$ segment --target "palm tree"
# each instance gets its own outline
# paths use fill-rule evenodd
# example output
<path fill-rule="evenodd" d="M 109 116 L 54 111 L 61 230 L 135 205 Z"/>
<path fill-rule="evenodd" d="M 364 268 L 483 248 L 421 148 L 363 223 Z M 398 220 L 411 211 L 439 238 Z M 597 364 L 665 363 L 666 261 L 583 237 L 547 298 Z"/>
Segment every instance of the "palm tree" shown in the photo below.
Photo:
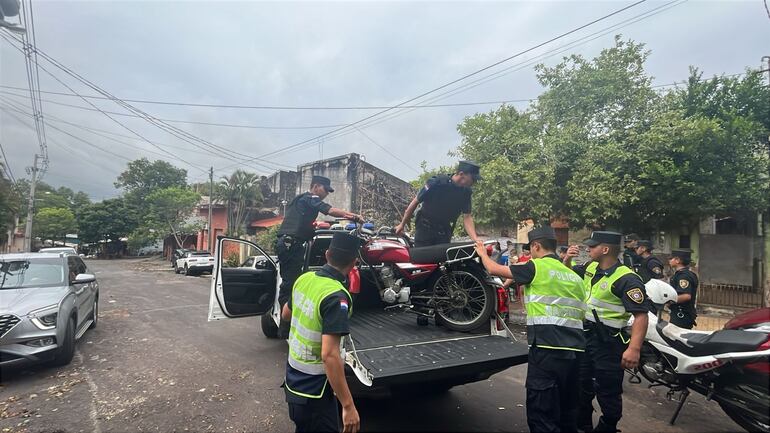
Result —
<path fill-rule="evenodd" d="M 227 207 L 227 234 L 233 236 L 240 234 L 244 231 L 245 221 L 250 208 L 260 205 L 263 199 L 260 186 L 260 176 L 254 173 L 249 173 L 239 169 L 235 171 L 232 175 L 222 177 L 215 192 L 216 199 L 223 201 Z"/>

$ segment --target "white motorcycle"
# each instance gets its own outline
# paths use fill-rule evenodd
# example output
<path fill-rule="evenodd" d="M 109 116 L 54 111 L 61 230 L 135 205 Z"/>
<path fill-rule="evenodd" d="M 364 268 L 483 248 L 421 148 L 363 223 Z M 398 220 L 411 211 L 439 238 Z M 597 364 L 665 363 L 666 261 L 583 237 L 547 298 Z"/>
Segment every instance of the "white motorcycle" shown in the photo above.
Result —
<path fill-rule="evenodd" d="M 742 368 L 747 364 L 758 361 L 767 362 L 770 355 L 770 335 L 764 332 L 755 332 L 748 330 L 723 330 L 708 332 L 681 328 L 660 319 L 660 313 L 667 302 L 675 301 L 677 297 L 676 290 L 665 282 L 653 279 L 645 285 L 647 294 L 658 308 L 658 316 L 650 312 L 648 328 L 641 353 L 639 367 L 633 371 L 627 370 L 631 375 L 630 383 L 642 383 L 639 374 L 650 382 L 650 387 L 663 386 L 669 388 L 667 396 L 672 401 L 676 393 L 680 393 L 677 407 L 670 421 L 671 426 L 675 422 L 691 390 L 695 391 L 718 403 L 728 416 L 747 431 L 770 432 L 770 376 L 755 373 L 752 369 Z"/>

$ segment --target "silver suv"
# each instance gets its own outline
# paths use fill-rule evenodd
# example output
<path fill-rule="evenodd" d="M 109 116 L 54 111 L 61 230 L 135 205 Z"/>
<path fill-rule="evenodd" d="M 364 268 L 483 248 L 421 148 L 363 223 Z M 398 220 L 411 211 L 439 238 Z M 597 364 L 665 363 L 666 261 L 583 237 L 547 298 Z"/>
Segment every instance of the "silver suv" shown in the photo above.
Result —
<path fill-rule="evenodd" d="M 89 272 L 87 267 L 80 257 L 66 254 L 27 253 L 0 255 L 0 367 L 27 362 L 49 361 L 54 365 L 66 365 L 73 359 L 76 341 L 88 330 L 97 325 L 99 290 L 95 276 Z"/>

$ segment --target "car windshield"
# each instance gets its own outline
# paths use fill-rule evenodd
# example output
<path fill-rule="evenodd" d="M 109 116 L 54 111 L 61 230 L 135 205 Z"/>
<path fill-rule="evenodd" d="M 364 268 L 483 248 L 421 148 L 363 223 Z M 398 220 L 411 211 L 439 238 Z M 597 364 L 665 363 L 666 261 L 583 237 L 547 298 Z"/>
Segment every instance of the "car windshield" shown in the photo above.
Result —
<path fill-rule="evenodd" d="M 0 289 L 11 289 L 28 288 L 47 287 L 64 285 L 65 276 L 66 276 L 64 264 L 62 260 L 57 258 L 31 258 L 20 260 L 0 260 Z"/>
<path fill-rule="evenodd" d="M 191 252 L 190 255 L 193 256 L 210 256 L 210 253 L 208 252 Z"/>

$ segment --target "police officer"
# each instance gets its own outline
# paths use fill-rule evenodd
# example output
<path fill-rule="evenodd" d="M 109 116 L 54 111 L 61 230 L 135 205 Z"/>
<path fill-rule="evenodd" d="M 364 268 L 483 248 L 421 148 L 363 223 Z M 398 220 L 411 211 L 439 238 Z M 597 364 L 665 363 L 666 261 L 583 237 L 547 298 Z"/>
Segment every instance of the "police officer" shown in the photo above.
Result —
<path fill-rule="evenodd" d="M 340 209 L 335 208 L 323 201 L 328 195 L 334 191 L 328 178 L 321 176 L 312 176 L 310 190 L 295 197 L 286 208 L 283 222 L 279 230 L 275 248 L 280 266 L 280 272 L 282 280 L 279 292 L 279 302 L 282 307 L 289 300 L 294 282 L 301 273 L 304 265 L 305 243 L 312 238 L 314 231 L 313 224 L 319 213 L 352 220 L 363 220 L 359 215 Z M 279 336 L 285 339 L 288 335 L 288 323 L 281 322 L 279 329 Z"/>
<path fill-rule="evenodd" d="M 622 416 L 622 388 L 624 369 L 638 367 L 641 347 L 646 333 L 648 320 L 647 312 L 653 309 L 651 301 L 647 298 L 643 281 L 629 268 L 618 261 L 623 236 L 619 233 L 604 231 L 594 231 L 589 239 L 585 240 L 591 261 L 573 268 L 583 279 L 587 308 L 584 330 L 586 338 L 586 352 L 580 361 L 580 397 L 578 415 L 578 427 L 579 431 L 617 432 L 617 424 Z M 592 421 L 593 401 L 595 396 L 601 409 L 601 416 L 595 428 Z M 635 320 L 629 337 L 625 328 L 632 314 Z M 578 246 L 571 246 L 568 252 L 569 256 L 578 256 Z"/>
<path fill-rule="evenodd" d="M 470 161 L 460 161 L 456 172 L 451 175 L 440 175 L 430 178 L 425 185 L 407 207 L 402 220 L 395 228 L 396 234 L 401 235 L 409 222 L 418 205 L 422 204 L 416 218 L 414 243 L 416 247 L 427 246 L 450 242 L 458 216 L 463 213 L 463 222 L 465 230 L 473 241 L 478 240 L 473 219 L 471 215 L 471 188 L 475 182 L 481 179 L 478 165 Z"/>
<path fill-rule="evenodd" d="M 344 285 L 347 274 L 355 266 L 360 242 L 358 238 L 347 233 L 341 232 L 334 234 L 326 255 L 327 264 L 318 271 L 305 273 L 297 279 L 289 302 L 283 307 L 282 318 L 291 322 L 289 341 L 289 352 L 284 386 L 290 419 L 295 423 L 297 432 L 355 432 L 359 429 L 360 419 L 345 378 L 344 363 L 341 354 L 341 337 L 349 334 L 349 319 L 352 312 L 352 298 Z M 342 406 L 342 429 L 340 425 L 338 399 Z"/>
<path fill-rule="evenodd" d="M 584 291 L 582 279 L 573 271 L 563 264 L 555 252 L 557 244 L 555 230 L 550 227 L 540 227 L 529 232 L 528 237 L 532 259 L 526 262 L 506 266 L 495 263 L 487 254 L 482 242 L 477 242 L 476 249 L 486 269 L 493 275 L 513 279 L 516 283 L 525 285 L 524 296 L 527 318 L 527 337 L 529 348 L 526 384 L 527 394 L 527 420 L 530 432 L 575 432 L 578 395 L 578 371 L 577 354 L 585 351 L 585 339 L 583 333 L 583 320 L 585 316 Z"/>
<path fill-rule="evenodd" d="M 651 241 L 647 240 L 638 240 L 635 252 L 641 258 L 635 270 L 637 274 L 641 277 L 643 282 L 646 283 L 652 279 L 664 279 L 663 268 L 663 264 L 659 259 L 652 255 L 653 245 Z"/>
<path fill-rule="evenodd" d="M 698 277 L 689 267 L 691 260 L 691 255 L 690 251 L 684 250 L 673 250 L 669 259 L 669 264 L 675 272 L 670 281 L 678 294 L 676 303 L 669 306 L 670 312 L 670 323 L 683 328 L 690 329 L 695 325 L 696 313 L 696 296 L 699 283 Z"/>
<path fill-rule="evenodd" d="M 636 248 L 637 244 L 640 239 L 639 236 L 634 233 L 632 233 L 625 236 L 624 243 L 624 249 L 622 259 L 623 264 L 631 269 L 635 269 L 638 264 L 642 259 L 636 252 Z"/>

